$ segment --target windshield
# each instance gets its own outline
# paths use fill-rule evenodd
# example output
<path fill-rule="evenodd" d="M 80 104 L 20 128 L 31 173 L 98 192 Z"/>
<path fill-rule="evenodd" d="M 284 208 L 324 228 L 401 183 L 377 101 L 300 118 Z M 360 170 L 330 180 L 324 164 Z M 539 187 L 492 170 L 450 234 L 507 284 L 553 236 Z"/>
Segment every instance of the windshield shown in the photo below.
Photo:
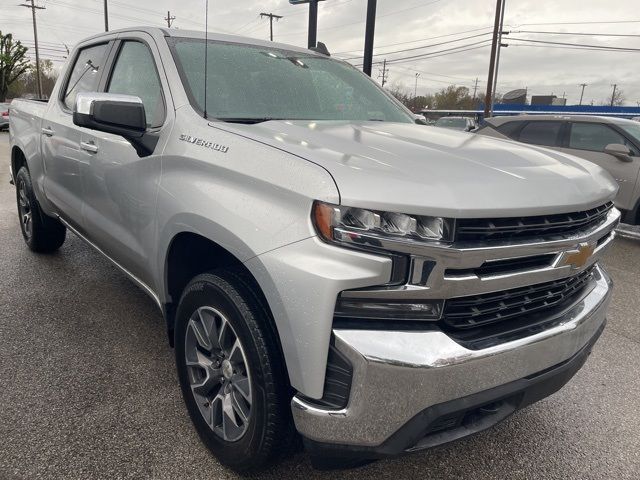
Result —
<path fill-rule="evenodd" d="M 624 122 L 626 123 L 622 123 L 616 124 L 628 134 L 633 137 L 636 141 L 640 142 L 640 123 L 634 124 L 635 123 L 630 123 Z"/>
<path fill-rule="evenodd" d="M 445 127 L 458 128 L 466 128 L 467 124 L 465 119 L 459 118 L 449 118 L 443 117 L 438 119 L 436 123 L 437 126 Z"/>
<path fill-rule="evenodd" d="M 207 60 L 208 76 L 206 88 L 206 117 L 232 121 L 279 119 L 298 120 L 333 120 L 413 122 L 412 118 L 382 90 L 363 74 L 351 66 L 327 57 L 274 48 L 214 41 L 209 41 Z M 170 47 L 193 106 L 202 114 L 204 107 L 205 86 L 204 81 L 204 41 L 190 38 L 169 38 Z"/>

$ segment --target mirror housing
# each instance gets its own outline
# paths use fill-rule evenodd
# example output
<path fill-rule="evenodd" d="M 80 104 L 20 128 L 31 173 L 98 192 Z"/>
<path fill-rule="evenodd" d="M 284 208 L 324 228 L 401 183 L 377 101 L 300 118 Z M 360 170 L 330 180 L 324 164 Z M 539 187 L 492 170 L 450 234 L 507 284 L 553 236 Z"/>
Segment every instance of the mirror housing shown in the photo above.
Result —
<path fill-rule="evenodd" d="M 632 162 L 632 152 L 630 148 L 625 145 L 621 144 L 609 144 L 605 147 L 604 152 L 611 155 L 624 162 Z"/>
<path fill-rule="evenodd" d="M 414 114 L 414 122 L 419 125 L 427 125 L 427 122 L 425 117 L 421 115 L 417 114 Z"/>
<path fill-rule="evenodd" d="M 134 139 L 142 137 L 146 131 L 146 116 L 144 106 L 141 99 L 136 96 L 125 95 L 110 93 L 85 92 L 77 94 L 75 107 L 73 113 L 73 123 L 78 126 L 113 134 L 120 135 L 128 139 Z"/>

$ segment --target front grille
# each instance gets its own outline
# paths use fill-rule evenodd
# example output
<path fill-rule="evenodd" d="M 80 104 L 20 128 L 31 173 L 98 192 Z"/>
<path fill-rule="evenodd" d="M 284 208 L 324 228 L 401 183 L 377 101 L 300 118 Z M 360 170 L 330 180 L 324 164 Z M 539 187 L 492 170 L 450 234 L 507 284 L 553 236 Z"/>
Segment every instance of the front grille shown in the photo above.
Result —
<path fill-rule="evenodd" d="M 460 242 L 473 241 L 488 241 L 518 239 L 530 237 L 546 237 L 556 235 L 568 235 L 576 233 L 595 227 L 604 221 L 609 211 L 614 205 L 610 202 L 601 206 L 585 211 L 561 214 L 526 217 L 492 218 L 474 219 L 460 219 L 456 220 L 455 240 Z"/>
<path fill-rule="evenodd" d="M 591 282 L 594 266 L 574 276 L 559 280 L 499 292 L 455 298 L 446 301 L 441 321 L 447 329 L 458 330 L 471 329 L 497 323 L 501 323 L 513 319 L 571 304 L 578 299 L 584 288 Z"/>
<path fill-rule="evenodd" d="M 555 258 L 557 254 L 553 253 L 526 257 L 508 259 L 504 260 L 491 260 L 484 263 L 481 267 L 468 269 L 448 269 L 444 272 L 446 277 L 463 277 L 469 275 L 474 275 L 481 277 L 496 275 L 507 273 L 511 274 L 522 271 L 529 271 L 549 267 Z"/>

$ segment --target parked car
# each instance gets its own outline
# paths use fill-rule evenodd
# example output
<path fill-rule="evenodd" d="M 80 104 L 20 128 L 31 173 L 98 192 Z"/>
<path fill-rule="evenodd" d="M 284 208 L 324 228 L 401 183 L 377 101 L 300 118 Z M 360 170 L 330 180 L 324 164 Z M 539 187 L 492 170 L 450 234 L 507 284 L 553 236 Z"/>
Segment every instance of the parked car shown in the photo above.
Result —
<path fill-rule="evenodd" d="M 9 104 L 7 103 L 0 103 L 0 131 L 9 129 Z"/>
<path fill-rule="evenodd" d="M 620 188 L 614 204 L 623 211 L 623 222 L 636 225 L 640 224 L 640 124 L 631 120 L 594 116 L 519 115 L 515 116 L 494 117 L 486 120 L 486 124 L 477 131 L 478 134 L 511 139 L 525 143 L 544 146 L 580 157 L 595 163 L 608 170 L 618 183 Z"/>
<path fill-rule="evenodd" d="M 33 252 L 51 252 L 61 247 L 70 230 L 114 263 L 155 301 L 165 318 L 169 341 L 175 348 L 178 377 L 187 410 L 203 442 L 226 465 L 240 471 L 257 470 L 288 452 L 299 432 L 315 466 L 326 468 L 429 448 L 488 428 L 517 410 L 555 392 L 579 370 L 604 327 L 612 286 L 599 260 L 613 240 L 620 213 L 611 205 L 618 188 L 607 172 L 592 163 L 543 149 L 417 125 L 411 113 L 368 77 L 349 64 L 314 51 L 256 39 L 210 34 L 206 49 L 204 33 L 154 28 L 136 28 L 104 33 L 85 40 L 75 48 L 47 103 L 15 99 L 11 106 L 11 166 L 23 239 Z M 112 321 L 124 336 L 136 316 Z M 153 391 L 147 408 L 153 416 Z"/>
<path fill-rule="evenodd" d="M 439 127 L 469 132 L 477 128 L 477 125 L 474 119 L 467 117 L 461 117 L 445 116 L 440 118 L 435 122 L 434 126 Z"/>

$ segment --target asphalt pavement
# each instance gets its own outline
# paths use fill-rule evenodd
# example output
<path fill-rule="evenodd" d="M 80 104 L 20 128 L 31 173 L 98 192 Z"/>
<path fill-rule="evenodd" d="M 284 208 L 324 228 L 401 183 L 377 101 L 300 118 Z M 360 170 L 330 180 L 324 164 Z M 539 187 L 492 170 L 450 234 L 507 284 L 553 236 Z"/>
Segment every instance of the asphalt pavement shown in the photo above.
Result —
<path fill-rule="evenodd" d="M 122 478 L 185 479 L 229 479 L 238 477 L 220 465 L 199 441 L 181 400 L 174 364 L 173 351 L 167 344 L 162 316 L 153 302 L 107 261 L 71 233 L 58 253 L 51 255 L 32 254 L 22 242 L 16 211 L 14 187 L 8 184 L 8 135 L 0 132 L 0 479 L 118 479 Z M 608 326 L 582 371 L 559 393 L 511 416 L 507 421 L 481 434 L 435 449 L 347 471 L 323 473 L 313 470 L 305 453 L 299 453 L 262 476 L 271 479 L 490 479 L 638 479 L 640 475 L 640 266 L 640 242 L 619 238 L 604 262 L 616 285 Z"/>

